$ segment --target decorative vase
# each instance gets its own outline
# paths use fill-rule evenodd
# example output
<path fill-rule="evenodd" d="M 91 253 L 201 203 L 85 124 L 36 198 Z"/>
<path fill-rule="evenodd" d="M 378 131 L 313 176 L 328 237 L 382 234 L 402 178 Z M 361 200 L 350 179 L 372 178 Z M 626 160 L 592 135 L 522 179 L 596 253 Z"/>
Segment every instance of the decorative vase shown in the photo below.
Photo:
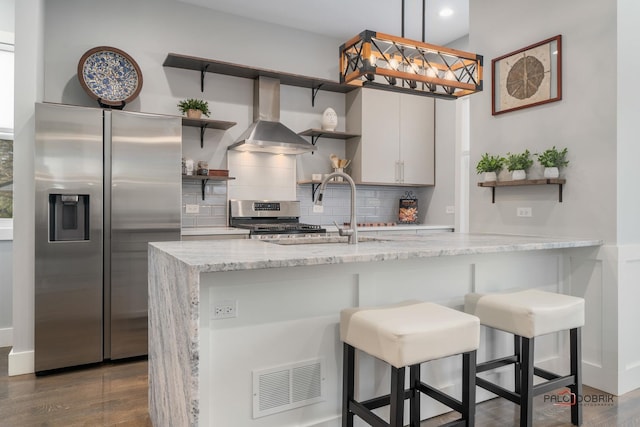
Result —
<path fill-rule="evenodd" d="M 194 109 L 190 109 L 188 110 L 187 111 L 187 117 L 190 118 L 196 119 L 200 119 L 202 115 L 202 111 Z"/>
<path fill-rule="evenodd" d="M 485 172 L 484 175 L 484 182 L 488 182 L 497 181 L 497 176 L 496 172 Z"/>
<path fill-rule="evenodd" d="M 556 167 L 545 167 L 544 170 L 544 178 L 558 178 L 559 176 L 559 169 Z"/>
<path fill-rule="evenodd" d="M 512 180 L 522 180 L 526 179 L 526 174 L 525 170 L 513 170 L 512 173 Z"/>
<path fill-rule="evenodd" d="M 321 126 L 322 126 L 322 130 L 333 131 L 336 129 L 338 121 L 336 112 L 330 107 L 324 110 L 322 117 L 322 121 Z"/>

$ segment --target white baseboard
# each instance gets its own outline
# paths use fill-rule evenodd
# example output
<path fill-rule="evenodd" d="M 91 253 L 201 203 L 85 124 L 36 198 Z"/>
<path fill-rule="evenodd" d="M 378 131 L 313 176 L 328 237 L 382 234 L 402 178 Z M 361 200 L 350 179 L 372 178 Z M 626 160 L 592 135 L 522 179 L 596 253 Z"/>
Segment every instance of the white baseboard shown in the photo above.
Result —
<path fill-rule="evenodd" d="M 0 328 L 0 347 L 9 347 L 13 345 L 13 328 Z"/>
<path fill-rule="evenodd" d="M 34 373 L 35 371 L 34 358 L 35 354 L 33 350 L 21 352 L 16 352 L 15 353 L 13 349 L 9 354 L 8 359 L 8 375 L 11 376 L 27 374 Z"/>

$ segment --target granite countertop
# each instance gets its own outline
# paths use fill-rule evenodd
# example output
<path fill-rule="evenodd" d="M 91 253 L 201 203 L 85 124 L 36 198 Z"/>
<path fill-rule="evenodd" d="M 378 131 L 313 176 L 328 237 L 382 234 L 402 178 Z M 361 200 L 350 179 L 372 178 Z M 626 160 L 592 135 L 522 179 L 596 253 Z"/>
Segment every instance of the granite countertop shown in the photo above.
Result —
<path fill-rule="evenodd" d="M 589 247 L 603 245 L 603 240 L 584 238 L 564 238 L 491 234 L 436 233 L 424 235 L 401 235 L 379 236 L 375 238 L 368 237 L 357 245 L 349 245 L 345 243 L 309 243 L 310 239 L 299 245 L 282 245 L 271 242 L 249 239 L 206 241 L 160 242 L 150 244 L 152 251 L 156 248 L 183 263 L 193 272 L 239 271 L 244 270 L 315 265 L 336 264 L 354 262 L 369 262 L 406 259 L 538 250 Z"/>

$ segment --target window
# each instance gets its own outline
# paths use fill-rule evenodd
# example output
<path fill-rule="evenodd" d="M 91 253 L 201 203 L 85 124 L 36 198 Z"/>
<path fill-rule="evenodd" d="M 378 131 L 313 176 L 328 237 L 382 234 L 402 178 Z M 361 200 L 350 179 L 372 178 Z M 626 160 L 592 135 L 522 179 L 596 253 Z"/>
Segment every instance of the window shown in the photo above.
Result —
<path fill-rule="evenodd" d="M 14 111 L 14 48 L 13 44 L 3 43 L 0 39 L 0 228 L 12 226 L 13 208 L 13 133 Z"/>
<path fill-rule="evenodd" d="M 0 135 L 0 219 L 13 218 L 13 211 L 12 207 L 13 201 L 13 141 L 6 135 L 2 136 Z"/>

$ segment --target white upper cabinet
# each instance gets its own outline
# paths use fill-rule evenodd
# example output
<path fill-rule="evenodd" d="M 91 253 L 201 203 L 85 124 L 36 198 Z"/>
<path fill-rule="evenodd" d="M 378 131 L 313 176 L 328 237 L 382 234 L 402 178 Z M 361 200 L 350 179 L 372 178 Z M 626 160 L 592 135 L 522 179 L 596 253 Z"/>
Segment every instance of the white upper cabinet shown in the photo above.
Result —
<path fill-rule="evenodd" d="M 346 145 L 347 158 L 352 159 L 352 176 L 356 182 L 404 185 L 434 185 L 434 113 L 435 103 L 432 98 L 373 89 L 361 89 L 347 94 L 347 130 L 362 136 L 349 139 Z"/>

